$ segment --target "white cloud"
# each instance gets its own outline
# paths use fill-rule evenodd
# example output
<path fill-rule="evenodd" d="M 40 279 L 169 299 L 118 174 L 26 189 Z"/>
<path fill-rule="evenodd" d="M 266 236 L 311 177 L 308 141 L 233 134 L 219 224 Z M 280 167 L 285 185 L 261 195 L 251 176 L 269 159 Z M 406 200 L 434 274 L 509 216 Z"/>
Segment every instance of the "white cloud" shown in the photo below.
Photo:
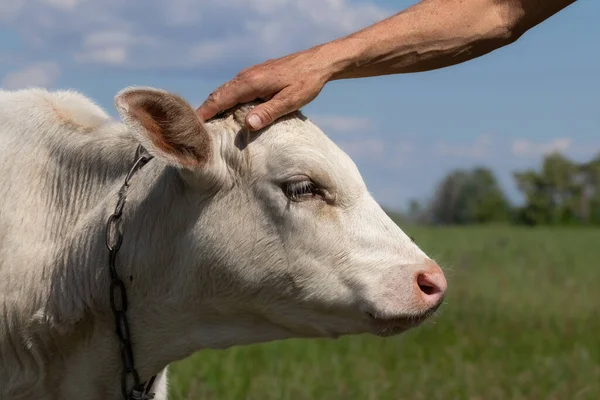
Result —
<path fill-rule="evenodd" d="M 23 88 L 31 86 L 48 87 L 52 86 L 60 74 L 60 67 L 54 62 L 40 62 L 38 63 L 29 65 L 19 70 L 8 73 L 4 78 L 2 82 L 2 87 L 9 90 Z"/>
<path fill-rule="evenodd" d="M 80 62 L 87 63 L 96 63 L 114 65 L 121 65 L 125 63 L 127 59 L 127 50 L 124 46 L 116 45 L 109 45 L 91 49 L 76 55 L 75 59 Z"/>
<path fill-rule="evenodd" d="M 93 1 L 87 0 L 0 0 L 0 13 L 7 24 L 20 34 L 24 44 L 24 52 L 45 52 L 54 54 L 64 63 L 82 63 L 134 69 L 207 69 L 222 73 L 225 65 L 229 74 L 251 64 L 299 50 L 345 35 L 386 17 L 391 13 L 365 0 L 361 3 L 348 0 L 179 0 L 161 1 L 157 0 L 133 1 L 111 0 Z"/>
<path fill-rule="evenodd" d="M 83 50 L 75 55 L 75 60 L 84 63 L 92 63 L 114 65 L 123 65 L 130 61 L 129 56 L 130 49 L 136 46 L 153 47 L 156 43 L 151 37 L 139 36 L 135 36 L 125 31 L 93 31 L 82 38 Z"/>
<path fill-rule="evenodd" d="M 338 115 L 315 114 L 310 116 L 310 119 L 326 133 L 360 133 L 365 131 L 371 129 L 373 125 L 371 120 L 369 118 Z"/>
<path fill-rule="evenodd" d="M 556 152 L 563 153 L 572 148 L 572 140 L 569 138 L 556 138 L 547 142 L 534 142 L 524 139 L 517 139 L 513 141 L 511 148 L 512 154 L 519 157 L 536 157 Z"/>
<path fill-rule="evenodd" d="M 479 135 L 473 144 L 459 145 L 449 144 L 442 142 L 435 143 L 434 152 L 438 154 L 438 155 L 455 157 L 480 159 L 488 157 L 491 153 L 493 149 L 493 138 L 490 134 Z"/>

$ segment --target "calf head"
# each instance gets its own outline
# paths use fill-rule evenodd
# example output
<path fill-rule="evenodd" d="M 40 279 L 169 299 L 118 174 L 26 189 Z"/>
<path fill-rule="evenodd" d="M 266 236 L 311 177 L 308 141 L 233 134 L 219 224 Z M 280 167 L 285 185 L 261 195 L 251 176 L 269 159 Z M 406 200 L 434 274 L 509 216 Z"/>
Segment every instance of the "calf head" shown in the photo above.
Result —
<path fill-rule="evenodd" d="M 176 171 L 184 184 L 182 210 L 194 210 L 187 230 L 173 236 L 178 252 L 166 265 L 155 266 L 169 274 L 165 281 L 172 287 L 171 297 L 178 296 L 179 309 L 172 318 L 185 319 L 185 327 L 195 326 L 203 346 L 219 347 L 293 337 L 334 337 L 350 334 L 370 333 L 382 336 L 396 334 L 417 325 L 435 311 L 442 301 L 447 286 L 443 272 L 384 212 L 369 193 L 354 162 L 316 126 L 299 112 L 285 117 L 258 133 L 251 133 L 243 128 L 244 117 L 253 105 L 244 105 L 206 122 L 200 120 L 190 105 L 176 95 L 150 88 L 130 88 L 119 93 L 116 99 L 117 108 L 130 129 L 159 162 Z"/>

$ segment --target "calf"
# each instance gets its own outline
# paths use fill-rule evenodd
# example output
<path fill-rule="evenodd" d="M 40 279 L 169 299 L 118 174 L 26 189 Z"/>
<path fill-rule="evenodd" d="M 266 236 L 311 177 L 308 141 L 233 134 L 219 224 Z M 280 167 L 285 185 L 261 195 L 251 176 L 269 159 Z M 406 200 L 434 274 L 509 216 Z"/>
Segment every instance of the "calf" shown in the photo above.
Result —
<path fill-rule="evenodd" d="M 243 119 L 253 104 L 241 105 L 209 121 L 201 121 L 188 103 L 173 93 L 145 87 L 122 90 L 114 102 L 123 122 L 114 121 L 90 100 L 75 92 L 50 92 L 40 89 L 0 92 L 0 397 L 4 400 L 29 399 L 95 399 L 142 398 L 146 387 L 160 399 L 166 399 L 166 369 L 169 363 L 206 348 L 219 348 L 291 338 L 315 338 L 367 333 L 383 336 L 398 334 L 424 321 L 440 304 L 447 286 L 442 270 L 387 216 L 369 193 L 354 163 L 314 124 L 297 111 L 260 132 L 252 134 L 243 128 Z"/>

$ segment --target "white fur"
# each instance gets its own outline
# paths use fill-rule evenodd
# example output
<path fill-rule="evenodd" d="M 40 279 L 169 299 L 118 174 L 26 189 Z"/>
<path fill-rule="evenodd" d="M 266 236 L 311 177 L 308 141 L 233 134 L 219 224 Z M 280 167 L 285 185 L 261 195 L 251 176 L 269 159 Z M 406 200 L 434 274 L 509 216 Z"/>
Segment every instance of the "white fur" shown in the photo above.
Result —
<path fill-rule="evenodd" d="M 208 192 L 196 173 L 171 167 L 167 156 L 151 149 L 157 156 L 133 177 L 123 217 L 124 241 L 118 257 L 118 267 L 129 297 L 129 316 L 136 365 L 143 380 L 164 370 L 156 384 L 157 400 L 166 399 L 166 366 L 203 348 L 219 348 L 296 337 L 336 337 L 347 334 L 376 333 L 366 312 L 384 317 L 413 316 L 427 311 L 415 290 L 414 275 L 431 260 L 391 221 L 370 195 L 354 163 L 312 123 L 298 115 L 283 118 L 245 146 L 236 143 L 241 127 L 234 114 L 204 124 L 211 135 L 213 158 L 202 174 L 210 173 L 216 185 Z M 111 120 L 100 108 L 78 93 L 33 89 L 14 92 L 0 91 L 0 398 L 4 400 L 29 399 L 118 399 L 120 391 L 120 358 L 108 297 L 109 282 L 104 229 L 139 141 L 148 142 L 139 128 Z M 320 199 L 296 203 L 288 201 L 278 184 L 299 173 L 320 179 L 335 200 L 330 204 Z"/>

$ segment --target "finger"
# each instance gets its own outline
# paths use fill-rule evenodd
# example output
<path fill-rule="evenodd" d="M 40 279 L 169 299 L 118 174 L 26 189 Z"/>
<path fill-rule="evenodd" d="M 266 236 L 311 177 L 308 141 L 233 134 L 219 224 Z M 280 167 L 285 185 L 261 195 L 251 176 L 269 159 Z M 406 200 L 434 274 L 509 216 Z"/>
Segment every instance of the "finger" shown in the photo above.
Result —
<path fill-rule="evenodd" d="M 198 113 L 203 120 L 208 120 L 220 112 L 228 109 L 238 104 L 256 99 L 260 93 L 260 92 L 256 90 L 244 80 L 237 78 L 235 78 L 216 89 L 213 93 L 211 93 L 201 106 L 197 110 Z"/>
<path fill-rule="evenodd" d="M 294 94 L 294 89 L 288 86 L 274 96 L 268 101 L 257 106 L 246 116 L 246 124 L 250 129 L 255 131 L 263 128 L 269 125 L 282 116 L 297 110 L 301 107 L 300 101 L 298 96 Z"/>

